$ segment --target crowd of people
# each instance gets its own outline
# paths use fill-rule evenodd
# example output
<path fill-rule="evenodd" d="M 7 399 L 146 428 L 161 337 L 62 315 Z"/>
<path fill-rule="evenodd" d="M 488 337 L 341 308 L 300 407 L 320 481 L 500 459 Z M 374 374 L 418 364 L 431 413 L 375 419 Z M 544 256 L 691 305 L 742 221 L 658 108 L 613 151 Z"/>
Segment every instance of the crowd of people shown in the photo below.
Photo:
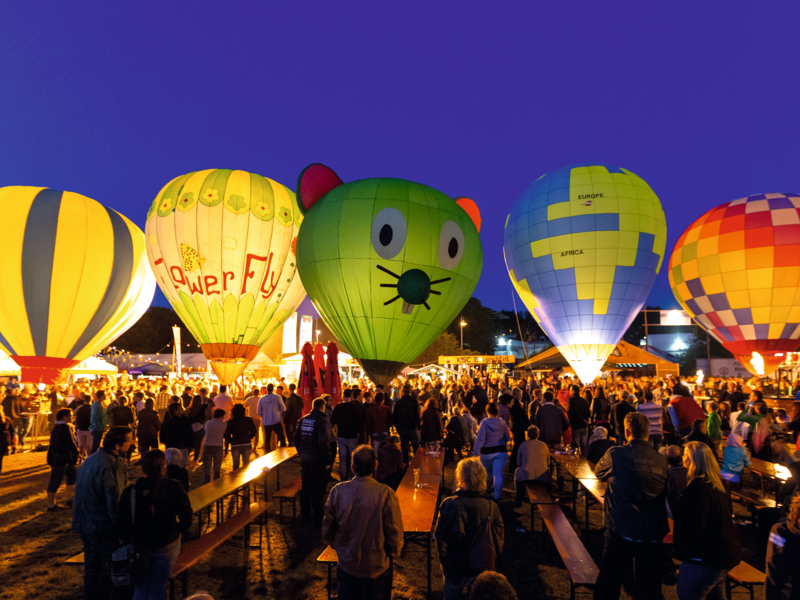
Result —
<path fill-rule="evenodd" d="M 551 458 L 554 451 L 584 455 L 608 487 L 605 504 L 606 538 L 595 598 L 618 598 L 623 580 L 633 572 L 638 598 L 660 598 L 665 553 L 661 541 L 674 520 L 674 556 L 679 559 L 678 598 L 723 598 L 726 573 L 740 561 L 739 537 L 734 523 L 731 497 L 752 457 L 783 464 L 792 475 L 778 492 L 778 508 L 759 512 L 767 563 L 767 598 L 789 598 L 800 540 L 800 455 L 789 451 L 800 429 L 800 401 L 795 401 L 790 413 L 767 406 L 758 380 L 641 378 L 599 378 L 589 386 L 556 374 L 517 379 L 486 377 L 443 380 L 399 379 L 386 388 L 359 379 L 343 385 L 342 400 L 334 406 L 330 395 L 317 398 L 306 415 L 294 383 L 279 380 L 261 386 L 252 381 L 232 395 L 226 387 L 185 380 L 98 380 L 36 392 L 9 385 L 0 412 L 0 457 L 23 446 L 29 424 L 24 417 L 35 397 L 51 414 L 47 511 L 72 510 L 73 528 L 83 541 L 85 560 L 85 598 L 109 598 L 113 587 L 109 567 L 121 541 L 133 542 L 147 567 L 131 591 L 135 598 L 163 598 L 170 572 L 191 519 L 188 467 L 202 464 L 204 484 L 220 476 L 223 458 L 230 453 L 233 469 L 247 467 L 253 455 L 286 445 L 296 445 L 302 466 L 301 512 L 304 523 L 320 532 L 339 554 L 339 598 L 390 598 L 392 586 L 392 558 L 398 558 L 403 545 L 402 522 L 395 492 L 412 457 L 424 444 L 441 444 L 448 462 L 457 461 L 453 493 L 440 506 L 435 535 L 443 571 L 445 600 L 475 597 L 482 577 L 498 581 L 504 540 L 501 501 L 519 509 L 525 499 L 525 483 L 536 482 L 557 493 L 564 488 L 564 472 Z M 516 494 L 504 500 L 504 476 L 516 483 Z M 129 483 L 129 465 L 139 463 L 144 476 Z M 324 497 L 338 458 L 338 484 Z M 66 478 L 66 501 L 58 503 L 57 493 Z"/>

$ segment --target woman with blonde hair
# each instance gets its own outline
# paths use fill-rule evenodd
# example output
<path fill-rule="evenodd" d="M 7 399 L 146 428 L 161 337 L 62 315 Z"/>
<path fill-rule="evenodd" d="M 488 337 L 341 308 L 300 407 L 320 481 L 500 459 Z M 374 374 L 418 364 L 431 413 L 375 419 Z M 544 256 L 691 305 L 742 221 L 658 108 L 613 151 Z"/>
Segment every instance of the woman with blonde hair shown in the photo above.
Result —
<path fill-rule="evenodd" d="M 455 489 L 453 495 L 442 501 L 435 531 L 435 537 L 444 575 L 444 600 L 461 600 L 466 597 L 466 592 L 481 572 L 498 570 L 504 542 L 504 525 L 499 509 L 486 492 L 487 473 L 479 458 L 475 457 L 459 461 L 455 475 Z M 492 539 L 492 544 L 485 544 L 485 536 L 481 536 L 480 544 L 474 544 L 476 534 L 488 516 L 491 520 L 490 535 Z"/>
<path fill-rule="evenodd" d="M 740 562 L 740 542 L 732 518 L 732 504 L 721 479 L 719 466 L 711 450 L 706 444 L 698 442 L 688 442 L 684 450 L 684 465 L 688 469 L 687 478 L 688 484 L 675 507 L 674 516 L 674 542 L 675 556 L 682 561 L 678 575 L 677 592 L 679 600 L 700 600 L 706 598 L 721 600 L 725 599 L 725 583 L 728 571 Z"/>

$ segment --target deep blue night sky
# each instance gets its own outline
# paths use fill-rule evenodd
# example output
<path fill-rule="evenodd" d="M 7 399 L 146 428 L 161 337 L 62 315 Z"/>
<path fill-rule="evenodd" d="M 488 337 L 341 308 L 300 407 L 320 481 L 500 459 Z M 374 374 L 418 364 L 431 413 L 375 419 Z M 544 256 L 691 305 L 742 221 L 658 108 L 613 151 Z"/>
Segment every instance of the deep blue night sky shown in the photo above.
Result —
<path fill-rule="evenodd" d="M 643 176 L 662 200 L 668 223 L 668 254 L 684 229 L 702 213 L 718 204 L 756 193 L 800 191 L 800 86 L 797 36 L 800 5 L 788 2 L 630 3 L 485 2 L 325 3 L 128 3 L 0 3 L 0 185 L 35 185 L 80 192 L 116 209 L 142 226 L 150 203 L 163 185 L 180 174 L 209 167 L 251 170 L 294 188 L 298 173 L 310 162 L 327 163 L 346 181 L 375 176 L 400 177 L 424 183 L 453 196 L 470 195 L 483 211 L 484 270 L 475 295 L 494 309 L 511 308 L 512 289 L 502 260 L 502 226 L 513 202 L 542 173 L 576 162 L 618 165 Z M 677 308 L 663 268 L 647 303 Z"/>

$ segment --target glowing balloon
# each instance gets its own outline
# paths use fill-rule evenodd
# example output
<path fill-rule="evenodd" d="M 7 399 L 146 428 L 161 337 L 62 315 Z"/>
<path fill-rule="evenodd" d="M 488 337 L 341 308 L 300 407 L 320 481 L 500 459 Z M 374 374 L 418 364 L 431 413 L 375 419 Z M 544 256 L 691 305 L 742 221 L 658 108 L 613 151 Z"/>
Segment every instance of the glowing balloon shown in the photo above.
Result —
<path fill-rule="evenodd" d="M 483 255 L 479 234 L 480 216 L 476 204 L 468 198 L 453 199 L 429 187 L 402 179 L 379 178 L 361 180 L 344 184 L 333 171 L 323 165 L 315 164 L 304 169 L 298 180 L 298 203 L 307 216 L 298 237 L 297 253 L 299 269 L 306 291 L 326 324 L 375 383 L 386 384 L 425 349 L 455 318 L 474 290 L 480 275 Z"/>
<path fill-rule="evenodd" d="M 534 181 L 516 202 L 507 218 L 504 235 L 504 254 L 512 283 L 542 328 L 585 384 L 592 381 L 645 302 L 661 266 L 666 244 L 666 224 L 661 202 L 644 180 L 627 170 L 602 165 L 577 165 L 546 174 Z"/>
<path fill-rule="evenodd" d="M 302 218 L 293 192 L 276 182 L 253 173 L 235 170 L 204 170 L 181 176 L 168 183 L 156 197 L 148 214 L 145 231 L 148 242 L 148 255 L 160 287 L 178 314 L 201 345 L 201 349 L 222 383 L 231 383 L 239 376 L 265 343 L 302 301 L 305 294 L 296 269 L 294 245 Z"/>
<path fill-rule="evenodd" d="M 79 194 L 36 187 L 12 186 L 0 188 L 0 219 L 4 227 L 4 241 L 0 261 L 0 345 L 21 368 L 21 379 L 28 383 L 52 383 L 58 381 L 68 369 L 107 346 L 134 324 L 150 306 L 155 289 L 155 280 L 146 259 L 144 236 L 139 228 L 119 213 Z"/>
<path fill-rule="evenodd" d="M 696 322 L 718 340 L 751 372 L 759 372 L 752 362 L 758 352 L 763 360 L 763 374 L 770 375 L 784 359 L 784 354 L 796 350 L 800 344 L 800 205 L 800 194 L 770 193 L 741 198 L 714 208 L 695 221 L 682 235 L 676 244 L 669 262 L 669 281 L 677 300 Z"/>

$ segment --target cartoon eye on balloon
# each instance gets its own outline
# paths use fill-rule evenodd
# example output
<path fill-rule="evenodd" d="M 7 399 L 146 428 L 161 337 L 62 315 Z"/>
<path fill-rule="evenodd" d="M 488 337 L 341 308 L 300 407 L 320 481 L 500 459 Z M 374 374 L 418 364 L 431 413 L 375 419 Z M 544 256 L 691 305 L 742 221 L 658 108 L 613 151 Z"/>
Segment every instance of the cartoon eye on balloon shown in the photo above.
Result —
<path fill-rule="evenodd" d="M 298 205 L 305 218 L 297 243 L 298 268 L 306 291 L 325 322 L 351 355 L 358 360 L 374 382 L 386 384 L 407 364 L 418 356 L 455 318 L 476 286 L 482 266 L 482 249 L 479 236 L 480 214 L 474 202 L 467 198 L 452 199 L 433 188 L 401 179 L 376 178 L 344 183 L 329 167 L 313 163 L 298 178 Z"/>

